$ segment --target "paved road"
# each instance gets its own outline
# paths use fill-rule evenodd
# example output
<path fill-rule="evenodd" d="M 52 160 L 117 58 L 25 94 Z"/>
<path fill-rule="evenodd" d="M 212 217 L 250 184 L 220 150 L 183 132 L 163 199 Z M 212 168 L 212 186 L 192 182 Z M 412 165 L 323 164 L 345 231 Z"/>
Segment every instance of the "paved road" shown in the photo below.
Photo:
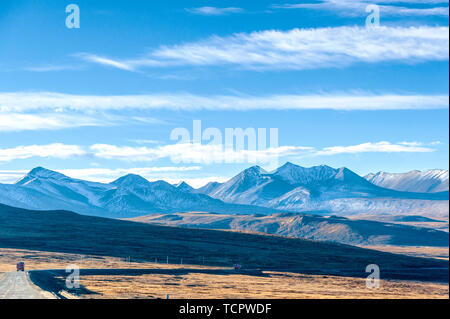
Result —
<path fill-rule="evenodd" d="M 49 294 L 44 292 L 30 282 L 27 272 L 10 272 L 0 276 L 0 299 L 47 299 L 52 297 Z"/>

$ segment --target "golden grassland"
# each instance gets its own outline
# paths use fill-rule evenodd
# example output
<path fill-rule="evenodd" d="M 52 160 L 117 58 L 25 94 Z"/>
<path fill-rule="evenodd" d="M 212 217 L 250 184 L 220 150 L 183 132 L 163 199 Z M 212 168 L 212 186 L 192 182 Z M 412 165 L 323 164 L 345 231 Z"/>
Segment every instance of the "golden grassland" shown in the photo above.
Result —
<path fill-rule="evenodd" d="M 259 276 L 236 273 L 230 270 L 227 274 L 216 275 L 188 271 L 178 275 L 166 274 L 119 275 L 91 275 L 81 276 L 80 282 L 82 286 L 94 293 L 82 294 L 77 298 L 166 298 L 167 293 L 171 299 L 186 298 L 326 298 L 449 298 L 449 284 L 428 283 L 393 280 L 381 280 L 380 289 L 367 289 L 365 279 L 359 278 L 302 274 L 283 272 L 265 271 Z M 27 270 L 58 269 L 64 269 L 71 264 L 75 264 L 84 269 L 181 269 L 218 269 L 217 267 L 156 263 L 128 262 L 122 259 L 113 257 L 85 256 L 83 255 L 0 248 L 0 273 L 15 270 L 15 264 L 19 259 L 25 262 Z M 76 297 L 62 293 L 67 297 Z"/>
<path fill-rule="evenodd" d="M 387 252 L 406 255 L 415 257 L 434 258 L 444 260 L 449 260 L 449 247 L 440 247 L 418 246 L 402 246 L 382 245 L 377 246 L 359 246 L 365 248 Z"/>
<path fill-rule="evenodd" d="M 82 285 L 91 291 L 95 291 L 99 295 L 91 295 L 90 298 L 164 298 L 168 294 L 171 299 L 220 298 L 252 298 L 297 299 L 320 298 L 408 298 L 449 298 L 448 285 L 400 281 L 386 281 L 382 280 L 379 289 L 367 289 L 365 279 L 333 276 L 308 275 L 278 272 L 264 272 L 265 276 L 256 277 L 237 274 L 223 275 L 214 275 L 194 273 L 180 276 L 166 275 L 143 275 L 134 277 L 126 276 L 87 276 L 81 279 Z"/>
<path fill-rule="evenodd" d="M 148 262 L 135 262 L 120 258 L 114 257 L 75 254 L 37 251 L 31 250 L 17 249 L 0 248 L 0 273 L 2 273 L 16 270 L 16 264 L 19 260 L 25 262 L 26 270 L 62 269 L 70 265 L 76 265 L 82 269 L 136 269 L 150 269 L 154 268 L 159 269 L 166 269 L 179 268 L 181 265 L 173 264 L 167 264 L 160 261 L 160 263 Z M 209 267 L 187 265 L 183 265 L 183 268 L 191 268 L 220 269 L 217 267 Z"/>

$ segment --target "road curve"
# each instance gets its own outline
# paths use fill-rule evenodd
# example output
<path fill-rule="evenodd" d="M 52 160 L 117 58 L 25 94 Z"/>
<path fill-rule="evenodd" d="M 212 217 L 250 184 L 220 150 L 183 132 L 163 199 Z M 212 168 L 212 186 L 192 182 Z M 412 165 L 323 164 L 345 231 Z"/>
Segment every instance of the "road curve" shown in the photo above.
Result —
<path fill-rule="evenodd" d="M 27 272 L 18 271 L 20 272 L 12 272 L 6 273 L 0 277 L 0 299 L 51 299 L 52 295 L 41 290 L 30 282 Z"/>

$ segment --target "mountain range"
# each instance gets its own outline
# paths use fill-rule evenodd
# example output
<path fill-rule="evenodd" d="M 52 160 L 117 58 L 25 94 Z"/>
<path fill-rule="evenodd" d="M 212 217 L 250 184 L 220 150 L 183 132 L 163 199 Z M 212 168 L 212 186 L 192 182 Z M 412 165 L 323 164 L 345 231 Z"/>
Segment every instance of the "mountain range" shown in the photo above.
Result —
<path fill-rule="evenodd" d="M 325 165 L 306 168 L 291 163 L 287 163 L 281 167 L 270 173 L 257 166 L 245 170 L 225 183 L 211 183 L 195 191 L 205 194 L 228 203 L 254 205 L 262 206 L 284 211 L 311 211 L 332 213 L 340 215 L 350 215 L 366 213 L 377 214 L 411 214 L 435 216 L 448 218 L 448 190 L 434 193 L 427 193 L 399 191 L 385 188 L 376 185 L 346 168 L 336 169 Z"/>
<path fill-rule="evenodd" d="M 432 193 L 445 191 L 449 191 L 449 170 L 443 170 L 435 169 L 421 172 L 416 170 L 406 173 L 395 173 L 379 172 L 375 174 L 367 174 L 364 178 L 375 185 L 386 188 L 400 191 L 415 192 Z"/>
<path fill-rule="evenodd" d="M 63 209 L 89 215 L 112 217 L 127 217 L 138 216 L 155 212 L 166 213 L 177 211 L 203 210 L 221 213 L 229 212 L 246 214 L 255 212 L 267 214 L 274 211 L 270 209 L 243 205 L 228 204 L 203 194 L 190 193 L 184 189 L 183 185 L 175 186 L 163 181 L 151 182 L 138 175 L 129 174 L 107 184 L 74 179 L 60 173 L 43 168 L 38 167 L 32 170 L 15 184 L 0 184 L 0 203 L 20 208 L 42 210 Z"/>
<path fill-rule="evenodd" d="M 224 183 L 210 183 L 199 189 L 195 189 L 183 182 L 177 185 L 172 185 L 164 181 L 151 182 L 137 175 L 126 175 L 110 183 L 98 183 L 75 179 L 47 169 L 39 167 L 32 170 L 15 184 L 0 184 L 0 203 L 25 209 L 46 210 L 64 209 L 90 215 L 125 218 L 146 215 L 153 213 L 168 213 L 198 211 L 232 214 L 272 214 L 278 212 L 298 212 L 311 211 L 318 214 L 354 215 L 361 214 L 387 214 L 424 215 L 448 219 L 448 191 L 426 193 L 394 190 L 378 186 L 346 168 L 335 169 L 325 165 L 306 168 L 289 163 L 270 173 L 257 166 L 250 167 Z"/>

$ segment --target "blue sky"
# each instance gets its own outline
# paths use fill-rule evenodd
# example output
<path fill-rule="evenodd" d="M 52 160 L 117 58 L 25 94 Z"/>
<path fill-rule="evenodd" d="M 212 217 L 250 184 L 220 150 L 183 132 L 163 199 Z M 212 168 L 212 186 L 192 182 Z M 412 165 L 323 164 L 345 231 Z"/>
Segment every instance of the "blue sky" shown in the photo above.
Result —
<path fill-rule="evenodd" d="M 226 128 L 278 128 L 278 145 L 269 150 L 257 149 L 252 153 L 262 167 L 270 169 L 289 160 L 303 166 L 326 164 L 335 167 L 345 166 L 360 174 L 380 171 L 401 172 L 439 168 L 448 169 L 449 152 L 448 89 L 448 0 L 348 1 L 110 1 L 4 1 L 0 1 L 0 182 L 12 182 L 34 166 L 42 166 L 89 180 L 109 181 L 130 172 L 140 174 L 151 180 L 165 179 L 171 182 L 186 180 L 195 186 L 214 180 L 223 180 L 254 164 L 245 157 L 249 149 L 227 152 L 206 144 L 179 144 L 169 138 L 174 128 L 184 128 L 193 133 L 193 120 L 200 120 L 203 128 L 216 128 L 224 137 Z M 66 28 L 66 5 L 76 3 L 80 9 L 80 29 Z M 366 6 L 377 3 L 380 9 L 380 27 L 366 27 Z"/>

